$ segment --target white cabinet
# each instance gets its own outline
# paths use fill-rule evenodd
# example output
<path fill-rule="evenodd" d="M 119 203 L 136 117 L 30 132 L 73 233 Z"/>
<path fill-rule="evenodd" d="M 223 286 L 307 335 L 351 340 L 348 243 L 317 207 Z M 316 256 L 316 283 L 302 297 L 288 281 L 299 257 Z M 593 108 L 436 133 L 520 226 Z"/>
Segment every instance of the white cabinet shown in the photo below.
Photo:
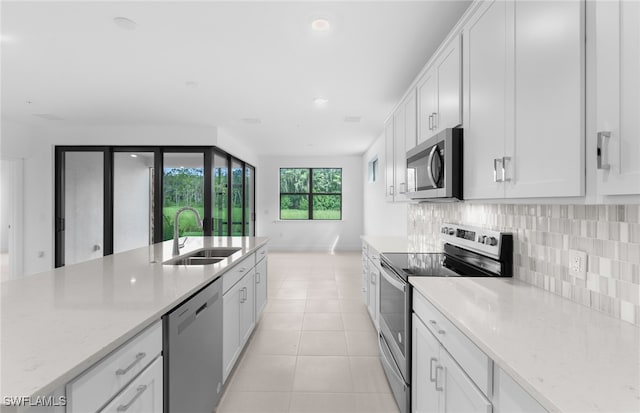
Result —
<path fill-rule="evenodd" d="M 261 255 L 260 250 L 256 256 L 257 263 L 255 270 L 255 320 L 257 322 L 262 314 L 267 303 L 268 285 L 267 271 L 268 263 L 266 253 L 266 247 L 264 247 L 265 254 Z"/>
<path fill-rule="evenodd" d="M 369 276 L 369 270 L 368 268 L 369 264 L 369 260 L 367 255 L 367 251 L 368 247 L 366 243 L 363 243 L 362 250 L 362 269 L 361 284 L 361 288 L 363 299 L 364 304 L 368 306 L 369 298 L 368 288 L 369 282 L 368 283 Z"/>
<path fill-rule="evenodd" d="M 413 344 L 412 351 L 412 411 L 418 413 L 445 412 L 492 413 L 492 404 L 441 344 L 418 316 L 414 313 L 412 325 Z"/>
<path fill-rule="evenodd" d="M 255 325 L 255 269 L 252 268 L 234 285 L 227 291 L 223 294 L 223 380 L 226 381 Z"/>
<path fill-rule="evenodd" d="M 158 357 L 151 365 L 138 376 L 115 398 L 100 412 L 105 413 L 129 412 L 134 413 L 163 412 L 163 370 L 162 357 Z"/>
<path fill-rule="evenodd" d="M 418 82 L 417 91 L 418 135 L 416 144 L 420 144 L 443 129 L 459 126 L 462 122 L 461 93 L 462 89 L 461 84 L 462 79 L 461 74 L 462 51 L 461 46 L 461 36 L 456 36 L 440 53 L 432 67 L 428 70 Z"/>
<path fill-rule="evenodd" d="M 395 175 L 394 135 L 394 116 L 391 116 L 385 124 L 385 199 L 388 201 L 393 202 L 396 188 L 394 183 Z"/>
<path fill-rule="evenodd" d="M 407 150 L 412 148 L 416 145 L 417 135 L 417 108 L 416 93 L 414 89 L 407 95 L 390 118 L 385 126 L 386 188 L 386 198 L 388 201 L 399 202 L 408 201 L 406 195 L 407 188 L 406 175 L 406 154 Z"/>
<path fill-rule="evenodd" d="M 362 260 L 363 264 L 363 274 L 362 287 L 364 303 L 367 305 L 367 309 L 376 329 L 379 330 L 379 320 L 380 304 L 379 299 L 380 295 L 379 290 L 380 273 L 381 269 L 380 264 L 380 254 L 370 245 L 363 243 L 363 256 Z"/>
<path fill-rule="evenodd" d="M 463 73 L 464 95 L 464 199 L 583 196 L 585 187 L 584 173 L 584 3 L 576 0 L 559 2 L 551 1 L 522 2 L 506 1 L 487 1 L 478 8 L 463 29 L 464 48 Z"/>
<path fill-rule="evenodd" d="M 495 413 L 511 413 L 515 412 L 524 413 L 546 413 L 547 411 L 528 393 L 507 374 L 501 369 L 497 367 L 494 370 L 494 388 L 493 403 Z"/>
<path fill-rule="evenodd" d="M 636 1 L 600 1 L 595 3 L 595 72 L 597 148 L 589 148 L 589 156 L 597 156 L 597 190 L 599 195 L 613 195 L 640 194 L 640 80 L 638 75 L 640 71 L 640 3 Z"/>
<path fill-rule="evenodd" d="M 131 390 L 126 387 L 139 373 L 153 368 L 162 351 L 162 322 L 157 322 L 117 349 L 71 382 L 67 384 L 66 391 L 68 399 L 67 412 L 96 412 L 115 396 L 119 400 L 130 400 Z M 162 389 L 162 371 L 159 383 L 156 370 L 148 372 L 148 379 L 152 382 L 152 387 L 157 389 L 158 383 Z M 162 400 L 160 401 L 158 412 L 162 410 Z M 162 370 L 162 361 L 160 361 L 160 370 Z M 146 395 L 153 394 L 153 389 Z"/>

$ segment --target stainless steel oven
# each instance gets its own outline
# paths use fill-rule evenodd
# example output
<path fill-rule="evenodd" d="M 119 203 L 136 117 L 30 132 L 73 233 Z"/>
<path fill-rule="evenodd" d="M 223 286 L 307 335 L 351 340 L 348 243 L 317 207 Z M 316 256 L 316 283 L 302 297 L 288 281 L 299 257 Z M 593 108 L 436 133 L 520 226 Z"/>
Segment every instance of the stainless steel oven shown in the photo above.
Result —
<path fill-rule="evenodd" d="M 462 129 L 457 128 L 453 129 L 446 129 L 407 152 L 407 197 L 418 200 L 445 201 L 459 200 L 463 199 L 462 184 L 463 165 L 462 154 Z"/>
<path fill-rule="evenodd" d="M 512 276 L 513 239 L 511 234 L 460 225 L 446 224 L 441 227 L 441 236 L 444 244 L 442 253 L 382 253 L 380 259 L 382 269 L 379 288 L 380 315 L 379 320 L 380 328 L 379 343 L 383 368 L 401 413 L 409 413 L 411 406 L 411 343 L 412 289 L 408 277 L 431 276 L 441 277 L 502 276 Z"/>

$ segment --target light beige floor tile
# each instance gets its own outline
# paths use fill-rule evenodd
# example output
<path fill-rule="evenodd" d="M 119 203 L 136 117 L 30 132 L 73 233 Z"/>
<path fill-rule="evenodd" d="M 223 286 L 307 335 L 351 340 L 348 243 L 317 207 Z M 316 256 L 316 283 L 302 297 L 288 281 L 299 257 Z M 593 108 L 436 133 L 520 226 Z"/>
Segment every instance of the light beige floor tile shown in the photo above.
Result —
<path fill-rule="evenodd" d="M 337 285 L 336 281 L 332 280 L 325 280 L 319 279 L 321 280 L 315 280 L 309 281 L 308 289 L 326 289 L 330 288 L 333 289 L 337 289 Z"/>
<path fill-rule="evenodd" d="M 233 392 L 226 392 L 223 399 L 216 410 L 216 413 L 278 413 L 287 412 L 289 408 L 291 396 L 290 392 Z"/>
<path fill-rule="evenodd" d="M 362 291 L 360 286 L 355 286 L 346 288 L 348 287 L 339 288 L 338 292 L 341 299 L 356 299 L 361 297 L 362 295 Z"/>
<path fill-rule="evenodd" d="M 361 294 L 358 298 L 350 299 L 341 299 L 340 302 L 341 312 L 346 313 L 361 313 L 365 314 L 367 312 L 367 308 L 364 302 Z"/>
<path fill-rule="evenodd" d="M 386 393 L 390 392 L 390 389 L 380 361 L 379 357 L 350 357 L 350 366 L 353 380 L 354 392 L 373 393 Z"/>
<path fill-rule="evenodd" d="M 375 332 L 375 327 L 369 315 L 369 314 L 359 312 L 357 313 L 342 313 L 342 316 L 344 325 L 344 329 L 348 331 L 360 331 Z"/>
<path fill-rule="evenodd" d="M 343 331 L 344 329 L 342 318 L 340 313 L 305 313 L 302 328 L 303 330 L 312 331 Z"/>
<path fill-rule="evenodd" d="M 378 336 L 373 332 L 347 331 L 345 333 L 347 340 L 348 351 L 350 356 L 375 356 L 379 355 Z"/>
<path fill-rule="evenodd" d="M 298 356 L 298 360 L 296 365 L 293 389 L 297 392 L 328 392 L 347 393 L 352 392 L 353 387 L 348 357 L 328 356 Z"/>
<path fill-rule="evenodd" d="M 307 299 L 305 310 L 306 313 L 339 313 L 341 309 L 340 302 L 337 297 L 334 299 Z"/>
<path fill-rule="evenodd" d="M 292 390 L 293 379 L 296 367 L 296 356 L 257 355 L 249 353 L 245 353 L 244 358 L 234 374 L 231 382 L 230 391 L 274 391 L 287 392 Z"/>
<path fill-rule="evenodd" d="M 300 330 L 294 330 L 289 331 L 283 330 L 266 330 L 262 329 L 255 332 L 252 338 L 247 351 L 254 354 L 271 355 L 297 355 L 300 342 Z"/>
<path fill-rule="evenodd" d="M 370 393 L 360 393 L 356 394 L 357 408 L 356 412 L 361 413 L 401 413 L 391 393 L 384 393 L 380 394 Z"/>
<path fill-rule="evenodd" d="M 345 334 L 341 331 L 303 331 L 301 337 L 298 355 L 334 355 L 347 356 L 347 348 Z"/>
<path fill-rule="evenodd" d="M 304 314 L 302 313 L 264 313 L 258 326 L 258 330 L 301 330 Z"/>
<path fill-rule="evenodd" d="M 306 300 L 282 299 L 273 298 L 269 299 L 265 308 L 265 312 L 274 313 L 303 313 L 305 309 L 306 305 Z"/>
<path fill-rule="evenodd" d="M 275 295 L 275 298 L 282 299 L 307 299 L 307 288 L 280 288 Z"/>
<path fill-rule="evenodd" d="M 310 287 L 307 291 L 307 299 L 327 299 L 338 300 L 339 296 L 337 288 L 333 287 L 334 288 L 312 288 Z"/>
<path fill-rule="evenodd" d="M 345 393 L 307 393 L 297 392 L 292 394 L 289 412 L 292 413 L 354 413 L 357 409 L 357 400 L 355 394 Z"/>
<path fill-rule="evenodd" d="M 308 280 L 296 280 L 286 279 L 286 280 L 282 282 L 281 288 L 288 289 L 306 289 L 309 287 L 310 281 Z"/>

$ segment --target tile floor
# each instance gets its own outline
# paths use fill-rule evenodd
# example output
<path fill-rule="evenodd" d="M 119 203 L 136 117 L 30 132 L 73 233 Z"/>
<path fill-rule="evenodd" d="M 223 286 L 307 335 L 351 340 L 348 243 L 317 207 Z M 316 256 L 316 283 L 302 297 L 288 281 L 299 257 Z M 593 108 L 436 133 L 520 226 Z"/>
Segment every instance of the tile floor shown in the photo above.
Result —
<path fill-rule="evenodd" d="M 377 336 L 362 299 L 361 286 L 361 253 L 286 253 L 270 252 L 268 259 L 268 288 L 269 300 L 266 309 L 234 371 L 227 381 L 225 392 L 216 413 L 316 412 L 331 413 L 381 412 L 390 413 L 398 412 L 378 357 Z"/>

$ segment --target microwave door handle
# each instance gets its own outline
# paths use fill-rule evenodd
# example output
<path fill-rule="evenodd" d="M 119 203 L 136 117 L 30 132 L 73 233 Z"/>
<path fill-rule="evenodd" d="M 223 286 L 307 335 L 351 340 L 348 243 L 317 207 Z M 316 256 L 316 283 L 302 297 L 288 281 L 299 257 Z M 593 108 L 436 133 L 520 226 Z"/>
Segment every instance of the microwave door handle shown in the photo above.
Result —
<path fill-rule="evenodd" d="M 433 186 L 433 188 L 437 188 L 437 184 L 434 175 L 433 177 L 432 164 L 435 155 L 438 148 L 437 145 L 434 145 L 429 154 L 427 162 L 427 175 L 430 181 Z"/>

